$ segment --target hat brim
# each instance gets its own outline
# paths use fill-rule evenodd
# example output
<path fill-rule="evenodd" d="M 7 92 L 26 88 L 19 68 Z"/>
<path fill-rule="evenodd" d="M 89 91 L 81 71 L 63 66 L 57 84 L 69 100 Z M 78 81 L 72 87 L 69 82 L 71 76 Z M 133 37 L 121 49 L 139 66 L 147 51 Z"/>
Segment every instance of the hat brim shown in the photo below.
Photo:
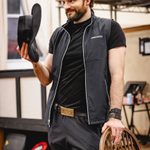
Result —
<path fill-rule="evenodd" d="M 30 46 L 32 44 L 38 32 L 40 26 L 41 20 L 41 6 L 39 4 L 35 4 L 32 8 L 32 14 L 33 18 L 32 16 L 32 21 L 33 27 L 32 25 L 33 30 L 32 37 L 30 42 Z"/>
<path fill-rule="evenodd" d="M 31 15 L 25 16 L 20 16 L 18 22 L 18 44 L 20 48 L 21 49 L 23 42 L 25 42 L 29 44 L 30 45 L 32 44 L 38 32 L 40 26 L 41 20 L 41 7 L 40 5 L 36 3 L 32 8 Z"/>

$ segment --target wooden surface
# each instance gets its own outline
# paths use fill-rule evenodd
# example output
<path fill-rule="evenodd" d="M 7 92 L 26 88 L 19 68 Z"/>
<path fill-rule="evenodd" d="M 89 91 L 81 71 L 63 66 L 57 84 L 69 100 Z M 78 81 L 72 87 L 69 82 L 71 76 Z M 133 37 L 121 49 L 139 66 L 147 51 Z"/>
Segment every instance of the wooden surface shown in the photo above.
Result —
<path fill-rule="evenodd" d="M 140 146 L 138 141 L 134 135 L 129 129 L 125 128 L 122 134 L 122 138 L 119 144 L 115 145 L 114 144 L 111 137 L 111 129 L 109 128 L 107 128 L 102 135 L 100 142 L 99 148 L 101 148 L 98 150 L 141 150 Z"/>
<path fill-rule="evenodd" d="M 123 31 L 126 33 L 128 33 L 141 31 L 146 30 L 150 30 L 150 25 L 144 25 L 135 27 L 124 28 Z"/>
<path fill-rule="evenodd" d="M 0 150 L 3 150 L 4 140 L 4 133 L 2 129 L 0 129 Z"/>

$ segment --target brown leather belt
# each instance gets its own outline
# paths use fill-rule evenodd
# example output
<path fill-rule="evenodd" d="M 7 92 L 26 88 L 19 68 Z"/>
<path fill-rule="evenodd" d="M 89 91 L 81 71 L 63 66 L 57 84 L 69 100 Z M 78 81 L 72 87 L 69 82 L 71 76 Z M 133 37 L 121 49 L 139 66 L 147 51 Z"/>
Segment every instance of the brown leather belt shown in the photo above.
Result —
<path fill-rule="evenodd" d="M 72 117 L 79 116 L 85 117 L 88 115 L 85 113 L 76 111 L 75 109 L 64 107 L 60 105 L 56 104 L 55 105 L 54 107 L 56 111 L 60 114 L 64 116 Z"/>

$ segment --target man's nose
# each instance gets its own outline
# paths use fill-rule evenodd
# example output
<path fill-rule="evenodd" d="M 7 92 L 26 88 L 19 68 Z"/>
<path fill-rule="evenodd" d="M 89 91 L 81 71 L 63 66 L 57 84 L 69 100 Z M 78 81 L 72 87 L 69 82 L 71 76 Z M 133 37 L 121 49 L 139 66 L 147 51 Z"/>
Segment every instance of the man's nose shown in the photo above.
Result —
<path fill-rule="evenodd" d="M 70 8 L 70 4 L 67 2 L 65 2 L 63 6 L 65 8 L 63 9 L 67 9 Z"/>

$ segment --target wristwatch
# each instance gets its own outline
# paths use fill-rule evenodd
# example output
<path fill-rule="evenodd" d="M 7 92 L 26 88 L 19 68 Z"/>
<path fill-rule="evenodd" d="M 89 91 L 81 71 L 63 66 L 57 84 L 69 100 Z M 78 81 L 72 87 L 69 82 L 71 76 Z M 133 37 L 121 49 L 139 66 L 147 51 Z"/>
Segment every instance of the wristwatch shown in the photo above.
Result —
<path fill-rule="evenodd" d="M 121 120 L 121 109 L 115 108 L 114 108 L 110 110 L 108 114 L 108 119 L 113 118 Z"/>

